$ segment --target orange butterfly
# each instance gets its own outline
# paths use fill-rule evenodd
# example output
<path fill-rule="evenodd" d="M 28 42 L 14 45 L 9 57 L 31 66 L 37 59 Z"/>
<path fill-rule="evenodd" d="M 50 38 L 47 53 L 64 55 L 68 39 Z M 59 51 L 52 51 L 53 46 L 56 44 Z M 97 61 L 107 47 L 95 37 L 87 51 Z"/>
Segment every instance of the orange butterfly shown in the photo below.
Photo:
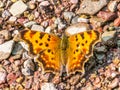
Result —
<path fill-rule="evenodd" d="M 93 50 L 93 46 L 99 41 L 100 34 L 98 31 L 92 30 L 87 31 L 79 33 L 74 35 L 68 36 L 67 35 L 62 37 L 62 39 L 55 35 L 42 32 L 29 30 L 25 30 L 21 32 L 21 36 L 22 40 L 23 40 L 29 45 L 30 53 L 34 55 L 38 55 L 38 58 L 36 59 L 39 65 L 43 67 L 44 72 L 51 72 L 55 74 L 60 74 L 64 68 L 63 68 L 64 66 L 67 73 L 68 74 L 72 74 L 76 72 L 79 72 L 84 73 L 84 65 L 92 54 Z"/>

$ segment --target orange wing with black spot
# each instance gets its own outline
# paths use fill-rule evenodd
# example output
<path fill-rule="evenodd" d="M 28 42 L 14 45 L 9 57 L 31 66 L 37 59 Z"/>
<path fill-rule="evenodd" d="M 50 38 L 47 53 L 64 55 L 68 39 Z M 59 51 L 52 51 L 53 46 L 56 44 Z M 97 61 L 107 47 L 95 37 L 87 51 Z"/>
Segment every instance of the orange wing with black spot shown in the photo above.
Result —
<path fill-rule="evenodd" d="M 73 35 L 68 38 L 68 44 L 67 53 L 68 57 L 66 66 L 68 74 L 73 73 L 75 73 L 77 71 L 83 73 L 84 73 L 84 65 L 85 63 L 88 59 L 92 53 L 93 52 L 92 49 L 93 51 L 93 46 L 99 41 L 99 37 L 100 35 L 98 31 L 90 30 L 92 31 L 87 31 L 83 32 Z"/>
<path fill-rule="evenodd" d="M 39 65 L 43 67 L 43 69 L 45 72 L 49 72 L 60 73 L 61 68 L 61 64 L 60 57 L 61 59 L 60 52 L 61 52 L 60 45 L 61 39 L 58 37 L 54 35 L 41 32 L 28 30 L 25 30 L 21 32 L 21 36 L 23 40 L 27 43 L 28 43 L 31 54 L 38 55 L 37 61 Z"/>

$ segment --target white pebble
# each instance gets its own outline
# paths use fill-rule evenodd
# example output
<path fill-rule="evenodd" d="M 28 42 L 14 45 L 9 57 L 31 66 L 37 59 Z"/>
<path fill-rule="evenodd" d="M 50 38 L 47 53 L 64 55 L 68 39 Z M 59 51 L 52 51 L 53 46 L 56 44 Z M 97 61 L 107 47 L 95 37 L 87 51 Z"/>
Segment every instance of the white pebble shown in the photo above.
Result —
<path fill-rule="evenodd" d="M 22 1 L 21 0 L 16 2 L 10 7 L 10 10 L 9 10 L 13 16 L 16 16 L 21 14 L 26 10 L 28 6 Z"/>

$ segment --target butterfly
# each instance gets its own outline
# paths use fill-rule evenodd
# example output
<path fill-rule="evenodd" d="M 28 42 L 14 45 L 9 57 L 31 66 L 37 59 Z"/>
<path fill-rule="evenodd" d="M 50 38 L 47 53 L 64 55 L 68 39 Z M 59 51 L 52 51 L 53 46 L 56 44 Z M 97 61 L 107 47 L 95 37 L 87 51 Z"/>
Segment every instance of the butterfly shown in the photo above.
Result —
<path fill-rule="evenodd" d="M 63 37 L 61 38 L 55 35 L 43 32 L 28 30 L 25 30 L 21 31 L 21 38 L 24 42 L 28 44 L 30 53 L 34 55 L 37 55 L 36 62 L 37 62 L 39 66 L 41 66 L 44 72 L 44 73 L 49 72 L 56 74 L 60 74 L 63 70 L 64 68 L 68 75 L 71 74 L 73 74 L 77 72 L 85 73 L 84 66 L 86 62 L 87 62 L 89 58 L 92 54 L 94 45 L 100 40 L 100 34 L 98 31 L 94 30 L 88 30 L 84 32 L 81 32 L 73 35 L 67 36 L 69 35 L 63 35 Z"/>

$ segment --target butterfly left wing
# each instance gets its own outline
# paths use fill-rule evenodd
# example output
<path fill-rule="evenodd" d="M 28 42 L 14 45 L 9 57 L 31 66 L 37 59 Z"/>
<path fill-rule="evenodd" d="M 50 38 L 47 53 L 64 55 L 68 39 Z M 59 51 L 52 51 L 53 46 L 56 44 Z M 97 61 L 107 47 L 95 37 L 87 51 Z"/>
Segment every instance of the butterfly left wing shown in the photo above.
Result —
<path fill-rule="evenodd" d="M 87 31 L 76 34 L 69 37 L 68 36 L 68 41 L 67 56 L 68 54 L 66 66 L 67 69 L 67 73 L 70 74 L 75 73 L 77 71 L 83 73 L 84 73 L 84 65 L 86 61 L 87 61 L 89 57 L 92 53 L 93 49 L 93 47 L 99 40 L 100 35 L 98 31 L 90 30 L 91 31 Z"/>
<path fill-rule="evenodd" d="M 34 55 L 38 55 L 38 58 L 36 59 L 39 65 L 42 66 L 43 71 L 46 72 L 51 72 L 57 74 L 57 73 L 59 74 L 61 69 L 60 54 L 60 45 L 61 39 L 58 37 L 54 35 L 50 34 L 37 31 L 27 30 L 25 30 L 21 32 L 21 37 L 23 41 L 27 43 L 29 47 L 30 53 Z"/>

